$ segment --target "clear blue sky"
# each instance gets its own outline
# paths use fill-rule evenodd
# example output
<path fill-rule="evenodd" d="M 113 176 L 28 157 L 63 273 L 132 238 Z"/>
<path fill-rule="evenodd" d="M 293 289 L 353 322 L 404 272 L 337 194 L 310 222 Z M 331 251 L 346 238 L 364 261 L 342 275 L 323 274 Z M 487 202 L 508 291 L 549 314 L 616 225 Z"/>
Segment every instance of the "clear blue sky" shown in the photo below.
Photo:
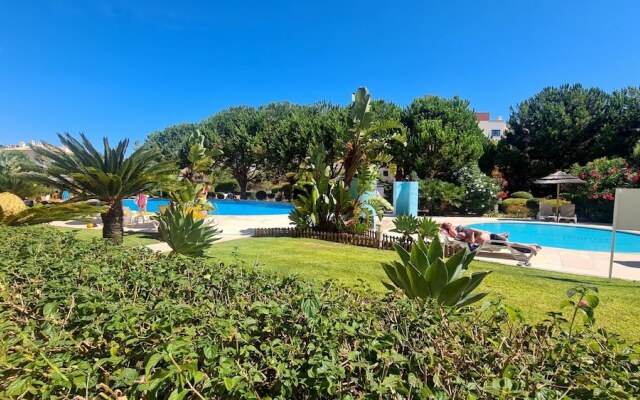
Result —
<path fill-rule="evenodd" d="M 142 140 L 149 133 L 179 122 L 198 121 L 226 107 L 243 104 L 259 105 L 274 101 L 309 103 L 323 99 L 346 105 L 356 87 L 366 84 L 374 96 L 404 105 L 424 94 L 469 98 L 474 109 L 508 117 L 509 108 L 549 85 L 577 82 L 610 90 L 640 83 L 640 1 L 553 0 L 449 1 L 241 1 L 42 0 L 26 1 L 0 0 L 0 144 L 32 139 L 55 141 L 55 132 L 85 132 L 94 140 L 106 135 L 115 140 L 126 137 Z"/>

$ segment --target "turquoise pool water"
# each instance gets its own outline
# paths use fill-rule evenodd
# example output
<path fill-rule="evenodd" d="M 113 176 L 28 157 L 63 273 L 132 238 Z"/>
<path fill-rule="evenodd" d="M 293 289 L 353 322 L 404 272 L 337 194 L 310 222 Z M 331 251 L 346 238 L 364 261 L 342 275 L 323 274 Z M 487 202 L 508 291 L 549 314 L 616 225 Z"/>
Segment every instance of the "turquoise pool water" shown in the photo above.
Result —
<path fill-rule="evenodd" d="M 281 203 L 261 201 L 235 200 L 212 200 L 211 202 L 215 208 L 214 215 L 286 215 L 294 208 L 290 203 Z M 158 206 L 162 206 L 167 205 L 169 201 L 166 199 L 148 199 L 147 211 L 152 212 L 158 212 Z M 134 199 L 124 199 L 124 206 L 129 208 L 134 211 L 139 210 Z"/>
<path fill-rule="evenodd" d="M 609 252 L 611 248 L 611 230 L 571 225 L 561 225 L 546 223 L 508 222 L 497 222 L 493 223 L 484 223 L 467 225 L 470 227 L 495 233 L 510 232 L 509 240 L 522 243 L 536 243 L 541 246 L 581 250 Z M 616 252 L 640 252 L 640 234 L 616 231 Z"/>

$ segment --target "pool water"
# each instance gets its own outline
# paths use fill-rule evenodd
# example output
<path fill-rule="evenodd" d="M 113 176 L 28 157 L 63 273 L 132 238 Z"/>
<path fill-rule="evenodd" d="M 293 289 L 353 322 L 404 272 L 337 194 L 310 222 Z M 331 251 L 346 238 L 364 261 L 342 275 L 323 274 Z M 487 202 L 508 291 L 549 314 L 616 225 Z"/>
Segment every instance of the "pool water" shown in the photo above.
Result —
<path fill-rule="evenodd" d="M 294 208 L 290 203 L 281 203 L 262 201 L 234 200 L 210 200 L 216 210 L 211 214 L 218 215 L 286 215 Z M 158 206 L 165 206 L 169 204 L 169 199 L 149 199 L 147 205 L 147 212 L 159 212 Z M 123 205 L 134 211 L 138 211 L 138 207 L 134 199 L 125 199 Z"/>
<path fill-rule="evenodd" d="M 604 229 L 570 225 L 562 225 L 547 223 L 507 222 L 498 222 L 494 223 L 482 223 L 468 225 L 469 227 L 495 233 L 509 232 L 509 241 L 524 243 L 536 243 L 544 247 L 552 247 L 579 250 L 610 252 L 612 231 L 608 229 Z M 640 252 L 640 234 L 616 231 L 616 252 Z"/>

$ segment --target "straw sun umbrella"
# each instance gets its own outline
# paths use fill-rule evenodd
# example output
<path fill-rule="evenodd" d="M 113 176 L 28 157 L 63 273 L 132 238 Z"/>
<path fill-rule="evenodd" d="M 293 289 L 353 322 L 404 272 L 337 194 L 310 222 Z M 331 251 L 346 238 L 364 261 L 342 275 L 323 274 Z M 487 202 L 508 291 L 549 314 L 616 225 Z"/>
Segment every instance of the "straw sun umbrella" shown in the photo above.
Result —
<path fill-rule="evenodd" d="M 547 176 L 534 181 L 534 183 L 539 184 L 557 184 L 556 210 L 559 210 L 559 204 L 560 184 L 583 184 L 587 182 L 574 176 L 561 171 L 558 171 L 554 173 Z"/>

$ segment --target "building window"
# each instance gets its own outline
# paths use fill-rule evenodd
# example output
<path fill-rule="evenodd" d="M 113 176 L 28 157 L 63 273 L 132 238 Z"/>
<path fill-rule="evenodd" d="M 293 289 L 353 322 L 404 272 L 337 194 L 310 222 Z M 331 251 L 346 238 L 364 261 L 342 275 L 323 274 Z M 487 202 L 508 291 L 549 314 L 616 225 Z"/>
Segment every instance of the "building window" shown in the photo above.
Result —
<path fill-rule="evenodd" d="M 497 138 L 501 137 L 501 131 L 499 130 L 491 130 L 491 137 L 493 138 Z"/>
<path fill-rule="evenodd" d="M 384 170 L 383 172 L 383 176 L 386 177 L 390 176 L 389 175 L 389 171 L 388 170 Z"/>

